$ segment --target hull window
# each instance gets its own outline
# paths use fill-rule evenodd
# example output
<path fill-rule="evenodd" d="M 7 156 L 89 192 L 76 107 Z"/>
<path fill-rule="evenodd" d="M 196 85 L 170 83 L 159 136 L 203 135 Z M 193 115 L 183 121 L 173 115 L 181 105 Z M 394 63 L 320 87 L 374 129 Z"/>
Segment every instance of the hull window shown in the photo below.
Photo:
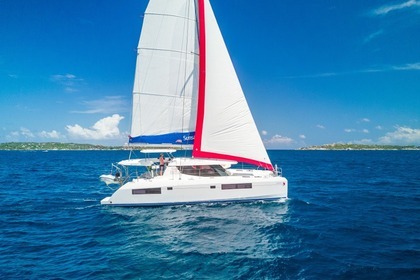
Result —
<path fill-rule="evenodd" d="M 243 183 L 241 184 L 222 184 L 221 189 L 222 187 L 222 190 L 240 189 L 251 189 L 252 187 L 252 183 Z"/>
<path fill-rule="evenodd" d="M 133 195 L 150 194 L 161 194 L 161 188 L 150 188 L 148 189 L 133 189 L 132 192 Z"/>

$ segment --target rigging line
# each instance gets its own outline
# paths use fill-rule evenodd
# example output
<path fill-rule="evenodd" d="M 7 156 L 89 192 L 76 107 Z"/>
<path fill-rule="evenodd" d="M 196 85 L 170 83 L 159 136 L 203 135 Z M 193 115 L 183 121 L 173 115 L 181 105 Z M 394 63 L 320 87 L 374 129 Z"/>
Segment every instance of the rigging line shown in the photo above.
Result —
<path fill-rule="evenodd" d="M 165 94 L 161 94 L 146 92 L 134 92 L 133 90 L 133 94 L 138 94 L 142 96 L 148 95 L 148 96 L 165 97 L 170 97 L 175 99 L 179 98 L 178 99 L 182 98 L 181 96 Z M 190 100 L 192 100 L 192 97 L 185 97 L 188 98 Z"/>

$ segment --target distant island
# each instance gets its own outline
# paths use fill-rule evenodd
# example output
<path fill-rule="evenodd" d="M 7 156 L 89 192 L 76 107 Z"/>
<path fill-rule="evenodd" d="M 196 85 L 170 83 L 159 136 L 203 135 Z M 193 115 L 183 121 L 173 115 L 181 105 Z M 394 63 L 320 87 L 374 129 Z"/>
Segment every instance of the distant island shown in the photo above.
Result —
<path fill-rule="evenodd" d="M 420 150 L 420 146 L 413 146 L 415 145 L 410 146 L 388 145 L 376 145 L 356 144 L 334 143 L 332 144 L 328 144 L 316 146 L 312 146 L 300 148 L 299 150 Z"/>
<path fill-rule="evenodd" d="M 9 142 L 7 143 L 0 143 L 0 150 L 27 150 L 34 151 L 38 150 L 42 151 L 49 150 L 115 150 L 124 150 L 128 149 L 128 146 L 109 146 L 101 145 L 85 144 L 71 143 L 49 142 Z M 420 146 L 379 145 L 348 144 L 338 143 L 328 144 L 315 146 L 303 147 L 297 150 L 420 150 Z"/>
<path fill-rule="evenodd" d="M 7 143 L 0 143 L 0 150 L 42 150 L 40 151 L 47 150 L 123 150 L 126 148 L 123 146 L 108 146 L 100 145 L 84 144 L 70 143 L 48 142 L 11 142 Z"/>

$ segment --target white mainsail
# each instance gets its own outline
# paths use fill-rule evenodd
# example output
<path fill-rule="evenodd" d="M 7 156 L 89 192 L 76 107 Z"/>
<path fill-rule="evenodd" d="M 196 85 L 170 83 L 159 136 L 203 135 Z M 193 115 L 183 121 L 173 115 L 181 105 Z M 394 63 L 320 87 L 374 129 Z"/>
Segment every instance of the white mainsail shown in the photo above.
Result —
<path fill-rule="evenodd" d="M 149 2 L 145 13 L 143 25 L 138 47 L 133 97 L 132 123 L 130 143 L 157 144 L 171 143 L 192 144 L 196 119 L 196 104 L 198 60 L 198 51 L 196 11 L 194 0 L 155 0 Z"/>

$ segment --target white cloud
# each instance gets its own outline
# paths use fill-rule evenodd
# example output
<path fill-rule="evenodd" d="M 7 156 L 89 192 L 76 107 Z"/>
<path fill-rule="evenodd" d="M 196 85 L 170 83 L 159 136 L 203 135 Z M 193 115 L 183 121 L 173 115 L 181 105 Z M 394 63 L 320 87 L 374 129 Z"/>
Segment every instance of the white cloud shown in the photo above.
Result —
<path fill-rule="evenodd" d="M 78 90 L 74 88 L 70 87 L 65 87 L 65 89 L 64 90 L 69 93 L 79 92 L 78 91 Z"/>
<path fill-rule="evenodd" d="M 112 139 L 117 138 L 121 136 L 118 126 L 120 122 L 124 117 L 117 114 L 112 115 L 112 116 L 101 119 L 97 122 L 90 128 L 84 128 L 77 124 L 73 125 L 67 125 L 66 129 L 70 136 L 74 138 L 94 140 L 99 140 Z"/>
<path fill-rule="evenodd" d="M 39 136 L 43 138 L 56 139 L 58 139 L 62 137 L 60 133 L 55 130 L 53 130 L 49 132 L 45 131 L 43 131 L 39 133 Z"/>
<path fill-rule="evenodd" d="M 79 84 L 84 80 L 82 79 L 77 77 L 73 74 L 66 74 L 64 75 L 59 74 L 55 75 L 52 75 L 50 78 L 52 81 L 62 86 L 63 86 L 65 91 L 71 93 L 76 92 L 79 90 L 77 88 Z"/>
<path fill-rule="evenodd" d="M 270 139 L 263 141 L 267 144 L 287 144 L 287 145 L 292 143 L 293 141 L 293 139 L 276 134 Z"/>
<path fill-rule="evenodd" d="M 395 11 L 399 10 L 413 7 L 420 6 L 420 1 L 414 0 L 410 0 L 399 4 L 391 5 L 386 5 L 376 9 L 373 12 L 374 15 L 385 15 L 393 11 Z"/>
<path fill-rule="evenodd" d="M 102 99 L 92 100 L 83 102 L 83 104 L 86 108 L 86 110 L 71 111 L 71 113 L 90 114 L 102 113 L 106 114 L 110 114 L 116 112 L 122 112 L 127 111 L 130 109 L 127 101 L 124 97 L 120 96 L 106 96 Z"/>
<path fill-rule="evenodd" d="M 17 131 L 13 131 L 9 133 L 10 134 L 6 136 L 7 139 L 11 141 L 20 141 L 22 137 L 23 138 L 27 140 L 27 139 L 31 138 L 31 139 L 35 138 L 35 134 L 33 133 L 28 129 L 24 127 L 22 127 Z"/>
<path fill-rule="evenodd" d="M 416 71 L 420 70 L 420 62 L 416 62 L 414 63 L 409 63 L 401 65 L 392 65 L 376 67 L 371 68 L 362 70 L 355 72 L 355 73 L 359 72 L 360 73 L 377 73 L 381 72 L 400 71 Z"/>
<path fill-rule="evenodd" d="M 362 121 L 360 122 L 370 122 L 370 119 L 366 118 L 364 118 L 360 120 Z"/>
<path fill-rule="evenodd" d="M 316 127 L 321 129 L 325 129 L 325 126 L 324 126 L 320 124 L 316 125 Z"/>
<path fill-rule="evenodd" d="M 353 141 L 353 143 L 358 144 L 366 144 L 364 145 L 372 144 L 376 144 L 370 139 L 361 139 L 363 140 Z"/>
<path fill-rule="evenodd" d="M 285 76 L 281 77 L 284 78 L 291 79 L 300 78 L 310 78 L 327 77 L 332 77 L 340 75 L 344 74 L 343 73 L 331 72 L 326 72 L 324 73 L 309 74 L 305 75 Z"/>
<path fill-rule="evenodd" d="M 420 62 L 416 62 L 418 63 L 409 63 L 404 65 L 394 66 L 391 68 L 394 70 L 401 71 L 416 70 L 420 70 Z"/>
<path fill-rule="evenodd" d="M 64 82 L 71 81 L 76 79 L 76 76 L 72 74 L 66 74 L 64 75 L 59 74 L 55 75 L 52 75 L 51 78 L 53 81 L 59 82 L 63 82 L 64 80 Z"/>
<path fill-rule="evenodd" d="M 347 128 L 343 130 L 347 133 L 360 132 L 365 133 L 369 133 L 369 130 L 368 129 L 364 129 L 360 130 L 361 131 L 351 128 Z"/>
<path fill-rule="evenodd" d="M 375 127 L 375 129 L 380 130 L 384 129 L 383 128 L 383 127 L 379 125 Z"/>
<path fill-rule="evenodd" d="M 7 141 L 17 141 L 18 137 L 19 139 L 20 133 L 19 131 L 12 131 L 5 137 L 9 140 Z"/>
<path fill-rule="evenodd" d="M 383 34 L 385 32 L 382 30 L 383 29 L 379 30 L 371 34 L 365 38 L 364 43 L 365 44 L 369 43 L 371 41 L 377 37 Z"/>
<path fill-rule="evenodd" d="M 297 78 L 309 78 L 326 77 L 339 76 L 359 74 L 363 74 L 376 73 L 396 71 L 416 71 L 420 70 L 420 62 L 416 62 L 414 63 L 410 63 L 399 65 L 389 65 L 373 66 L 370 68 L 351 71 L 338 72 L 332 73 L 323 73 L 304 75 L 282 77 L 284 78 L 288 78 L 292 79 Z"/>
<path fill-rule="evenodd" d="M 415 129 L 407 127 L 396 126 L 396 130 L 394 132 L 390 132 L 388 133 L 384 136 L 380 138 L 379 139 L 379 143 L 384 144 L 405 145 L 420 145 L 420 129 Z"/>
<path fill-rule="evenodd" d="M 265 130 L 262 130 L 261 132 L 262 136 L 263 134 L 264 136 L 268 134 L 269 133 Z"/>
<path fill-rule="evenodd" d="M 19 134 L 27 138 L 33 138 L 36 136 L 28 129 L 23 127 L 21 128 L 20 129 Z"/>
<path fill-rule="evenodd" d="M 300 137 L 298 138 L 302 139 L 306 139 L 306 136 L 302 134 L 298 136 Z"/>

